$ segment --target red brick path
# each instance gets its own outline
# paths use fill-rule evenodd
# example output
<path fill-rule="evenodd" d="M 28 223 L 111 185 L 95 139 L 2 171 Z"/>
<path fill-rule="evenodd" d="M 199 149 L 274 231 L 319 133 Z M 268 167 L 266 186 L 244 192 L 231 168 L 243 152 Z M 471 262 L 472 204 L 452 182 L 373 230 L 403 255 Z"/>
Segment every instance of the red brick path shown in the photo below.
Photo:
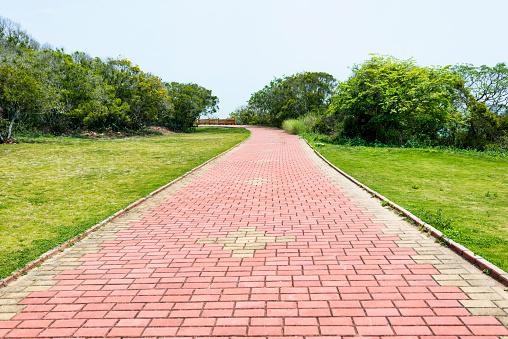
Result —
<path fill-rule="evenodd" d="M 398 247 L 394 242 L 399 236 L 380 232 L 386 226 L 370 221 L 375 216 L 367 215 L 321 172 L 297 138 L 275 129 L 252 128 L 252 137 L 235 152 L 219 160 L 204 173 L 155 208 L 140 221 L 131 222 L 132 227 L 118 232 L 117 240 L 102 242 L 100 253 L 84 255 L 80 260 L 84 263 L 75 270 L 62 272 L 57 278 L 58 283 L 46 292 L 34 292 L 20 303 L 30 305 L 10 320 L 0 322 L 0 336 L 9 337 L 248 337 L 263 338 L 284 336 L 313 337 L 426 338 L 493 338 L 508 334 L 507 330 L 494 316 L 473 316 L 457 300 L 469 298 L 457 287 L 438 285 L 431 275 L 439 273 L 433 266 L 415 263 L 410 256 L 417 254 L 410 248 Z M 229 237 L 227 232 L 236 232 L 236 241 L 244 241 L 244 250 L 223 250 L 224 243 L 214 243 L 214 239 Z M 258 242 L 268 238 L 265 248 Z M 198 239 L 212 239 L 204 244 Z"/>

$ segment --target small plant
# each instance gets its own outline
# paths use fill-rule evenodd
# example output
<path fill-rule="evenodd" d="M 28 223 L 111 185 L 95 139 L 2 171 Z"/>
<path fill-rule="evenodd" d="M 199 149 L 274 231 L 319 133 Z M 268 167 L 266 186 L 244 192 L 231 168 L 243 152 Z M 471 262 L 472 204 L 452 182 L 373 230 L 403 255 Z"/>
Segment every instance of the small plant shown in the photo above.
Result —
<path fill-rule="evenodd" d="M 416 221 L 410 218 L 406 217 L 405 216 L 404 220 L 409 223 L 413 225 L 416 225 Z"/>
<path fill-rule="evenodd" d="M 489 190 L 485 195 L 485 197 L 491 197 L 490 192 Z"/>
<path fill-rule="evenodd" d="M 489 271 L 491 270 L 485 269 L 483 271 L 484 274 L 489 275 L 490 275 L 491 272 Z"/>
<path fill-rule="evenodd" d="M 448 246 L 448 244 L 445 239 L 441 238 L 436 238 L 435 241 L 435 243 L 439 243 L 440 246 L 444 246 L 444 247 Z M 430 236 L 430 231 L 429 234 Z"/>
<path fill-rule="evenodd" d="M 388 206 L 390 204 L 386 201 L 382 201 L 382 204 L 380 204 L 384 207 Z"/>
<path fill-rule="evenodd" d="M 413 184 L 412 187 L 412 189 L 419 189 L 419 185 L 417 184 Z"/>
<path fill-rule="evenodd" d="M 451 229 L 454 218 L 450 218 L 442 214 L 441 208 L 434 212 L 429 211 L 424 209 L 420 209 L 417 213 L 424 221 L 439 229 L 445 231 L 443 230 Z"/>

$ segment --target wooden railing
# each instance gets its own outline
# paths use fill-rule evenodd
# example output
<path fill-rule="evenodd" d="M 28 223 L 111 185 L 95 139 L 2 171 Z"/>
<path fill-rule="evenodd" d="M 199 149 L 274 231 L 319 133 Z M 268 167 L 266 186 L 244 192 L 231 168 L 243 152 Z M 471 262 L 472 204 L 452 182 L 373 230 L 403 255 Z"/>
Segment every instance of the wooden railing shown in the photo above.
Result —
<path fill-rule="evenodd" d="M 236 125 L 236 118 L 230 119 L 221 119 L 217 118 L 219 119 L 196 119 L 195 124 L 196 125 Z"/>

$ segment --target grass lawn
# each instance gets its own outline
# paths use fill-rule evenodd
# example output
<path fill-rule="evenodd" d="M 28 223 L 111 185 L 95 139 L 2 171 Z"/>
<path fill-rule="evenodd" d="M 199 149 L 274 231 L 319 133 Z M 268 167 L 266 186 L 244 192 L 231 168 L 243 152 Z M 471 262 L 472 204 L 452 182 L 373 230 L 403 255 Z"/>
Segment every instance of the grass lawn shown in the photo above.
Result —
<path fill-rule="evenodd" d="M 96 140 L 73 138 L 37 138 L 32 143 L 6 144 L 0 145 L 0 278 L 4 278 L 45 252 L 65 242 L 133 202 L 182 175 L 188 171 L 245 139 L 249 134 L 248 130 L 233 128 L 200 128 L 194 133 L 171 134 L 162 136 Z"/>
<path fill-rule="evenodd" d="M 323 144 L 317 145 L 316 149 L 332 163 L 361 182 L 418 216 L 443 232 L 449 237 L 508 272 L 508 159 L 483 155 L 420 149 L 357 147 Z"/>

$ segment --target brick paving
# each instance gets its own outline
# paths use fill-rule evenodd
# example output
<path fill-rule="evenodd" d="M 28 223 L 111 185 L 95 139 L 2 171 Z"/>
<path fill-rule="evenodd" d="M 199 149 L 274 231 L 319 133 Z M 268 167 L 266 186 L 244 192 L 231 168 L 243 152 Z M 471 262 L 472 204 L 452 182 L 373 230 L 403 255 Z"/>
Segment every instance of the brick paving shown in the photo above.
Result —
<path fill-rule="evenodd" d="M 249 127 L 253 135 L 246 143 L 158 194 L 0 290 L 0 337 L 51 337 L 166 338 L 184 337 L 327 338 L 508 338 L 508 295 L 504 287 L 446 248 L 439 245 L 326 165 L 298 138 L 274 129 Z"/>

